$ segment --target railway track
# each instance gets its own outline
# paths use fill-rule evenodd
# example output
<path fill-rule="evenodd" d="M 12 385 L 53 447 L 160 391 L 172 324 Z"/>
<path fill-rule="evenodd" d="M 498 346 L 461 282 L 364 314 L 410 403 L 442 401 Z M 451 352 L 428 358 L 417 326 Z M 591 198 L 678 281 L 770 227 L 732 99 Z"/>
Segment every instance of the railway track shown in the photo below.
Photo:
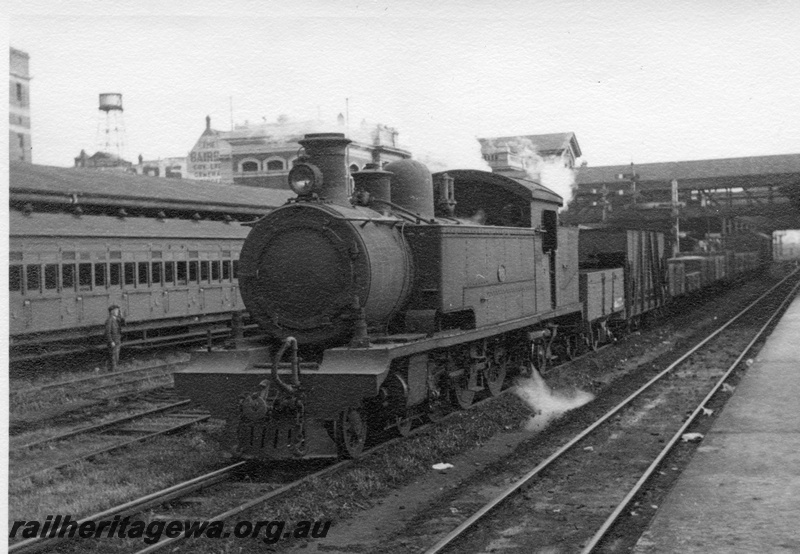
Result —
<path fill-rule="evenodd" d="M 96 390 L 102 390 L 112 387 L 140 381 L 147 376 L 142 376 L 132 379 L 127 379 L 128 376 L 149 372 L 157 372 L 186 363 L 189 359 L 173 362 L 161 362 L 151 365 L 114 372 L 106 372 L 69 379 L 49 382 L 41 385 L 18 388 L 13 388 L 9 391 L 12 401 L 19 398 L 30 397 L 51 392 L 55 389 L 61 394 L 89 394 Z"/>
<path fill-rule="evenodd" d="M 82 518 L 79 522 L 107 520 L 117 516 L 130 516 L 171 504 L 180 504 L 182 500 L 190 497 L 193 513 L 188 515 L 173 512 L 162 516 L 172 520 L 186 519 L 212 521 L 225 521 L 247 510 L 282 498 L 307 481 L 339 471 L 353 464 L 355 460 L 343 460 L 289 482 L 277 483 L 259 483 L 240 486 L 236 490 L 234 496 L 248 498 L 231 505 L 230 500 L 218 502 L 217 497 L 230 498 L 236 475 L 246 468 L 247 462 L 238 462 L 209 473 L 143 496 L 107 510 Z M 159 551 L 169 547 L 174 547 L 185 538 L 165 539 L 143 548 L 131 547 L 134 543 L 126 544 L 104 542 L 97 546 L 82 540 L 79 544 L 68 544 L 68 539 L 54 537 L 40 538 L 17 542 L 9 546 L 9 552 L 24 553 L 45 551 L 58 546 L 58 552 L 85 552 L 89 549 L 99 552 L 134 552 L 141 554 Z M 362 458 L 372 455 L 391 445 L 429 430 L 432 424 L 423 424 L 413 429 L 407 435 L 385 440 L 371 447 L 363 453 Z M 491 401 L 494 397 L 488 397 L 471 405 L 469 411 Z M 441 421 L 446 421 L 460 412 L 454 412 L 443 417 Z M 589 352 L 574 359 L 576 361 L 593 353 Z M 228 503 L 225 509 L 219 510 L 220 503 Z M 161 517 L 156 513 L 147 515 L 151 518 Z M 259 488 L 269 490 L 253 494 Z M 201 500 L 202 508 L 196 507 Z"/>
<path fill-rule="evenodd" d="M 101 376 L 84 377 L 71 381 L 50 384 L 11 392 L 10 404 L 11 408 L 10 433 L 13 436 L 43 428 L 57 421 L 62 424 L 66 421 L 74 422 L 93 417 L 104 411 L 109 405 L 140 400 L 159 401 L 171 387 L 171 369 L 177 364 L 165 363 L 154 366 Z M 128 378 L 130 374 L 140 374 L 133 378 Z"/>
<path fill-rule="evenodd" d="M 496 548 L 525 551 L 553 548 L 566 552 L 595 552 L 612 542 L 608 538 L 620 524 L 622 516 L 635 517 L 639 508 L 631 509 L 632 502 L 661 467 L 664 460 L 680 445 L 697 437 L 687 433 L 702 414 L 709 415 L 711 403 L 722 404 L 720 397 L 730 391 L 728 380 L 800 287 L 795 272 L 772 288 L 569 441 L 487 502 L 467 496 L 450 502 L 471 515 L 443 536 L 441 531 L 428 535 L 432 542 L 441 536 L 426 553 L 490 550 Z M 760 313 L 765 304 L 769 304 L 769 314 Z M 724 358 L 726 370 L 717 363 Z"/>
<path fill-rule="evenodd" d="M 200 516 L 193 516 L 194 519 L 204 519 L 229 518 L 250 508 L 276 499 L 295 488 L 301 481 L 290 483 L 274 487 L 267 485 L 271 489 L 266 493 L 252 497 L 248 501 L 227 509 L 222 512 L 208 512 Z M 162 497 L 157 492 L 147 496 L 154 504 L 147 505 L 147 501 L 142 501 L 142 507 L 138 511 L 146 510 L 149 506 L 158 505 L 183 498 L 192 494 L 200 489 L 211 487 L 215 483 L 209 483 L 197 477 L 194 481 L 199 487 L 191 489 L 192 485 L 180 484 L 165 490 Z M 141 499 L 124 504 L 120 508 L 121 512 L 107 511 L 87 517 L 86 520 L 111 517 L 124 513 L 136 513 L 137 509 L 130 507 L 137 505 Z M 41 545 L 25 545 L 17 543 L 12 551 L 35 551 L 52 547 L 52 543 L 45 542 Z M 175 541 L 162 541 L 156 545 L 148 546 L 143 552 L 149 552 L 166 547 Z M 342 462 L 325 470 L 320 474 L 340 468 L 351 462 Z M 422 426 L 412 431 L 412 435 L 426 430 L 428 426 Z M 71 550 L 70 545 L 60 545 L 59 552 L 66 548 Z M 80 550 L 82 551 L 90 545 L 83 541 Z M 320 473 L 307 476 L 306 478 L 319 477 Z M 114 547 L 123 545 L 106 544 L 105 547 Z M 377 448 L 385 446 L 395 441 L 390 441 L 381 445 Z M 473 406 L 482 405 L 482 401 Z M 215 513 L 209 517 L 207 513 Z M 368 455 L 370 451 L 364 453 Z M 107 548 L 102 550 L 107 552 Z"/>
<path fill-rule="evenodd" d="M 59 470 L 79 462 L 91 460 L 101 455 L 111 453 L 136 444 L 151 440 L 157 437 L 182 431 L 210 419 L 210 415 L 198 410 L 176 410 L 189 407 L 190 400 L 179 400 L 165 405 L 95 424 L 82 427 L 17 446 L 12 445 L 9 451 L 10 469 L 10 479 L 21 480 L 50 471 Z M 74 439 L 64 448 L 56 447 L 53 443 L 61 443 Z M 21 465 L 25 469 L 17 470 Z M 63 450 L 68 451 L 65 457 Z M 51 444 L 49 449 L 44 447 Z"/>
<path fill-rule="evenodd" d="M 220 327 L 215 324 L 206 328 L 178 334 L 154 337 L 125 340 L 125 347 L 135 349 L 147 349 L 194 345 L 212 342 L 216 343 L 233 338 L 232 332 L 229 327 Z M 12 364 L 36 362 L 58 359 L 70 356 L 89 354 L 104 354 L 107 349 L 107 345 L 100 343 L 88 345 L 73 344 L 55 344 L 48 347 L 14 346 L 10 354 L 10 360 Z M 258 331 L 258 325 L 253 323 L 242 326 L 242 332 L 247 336 L 252 336 Z"/>
<path fill-rule="evenodd" d="M 138 498 L 77 520 L 79 525 L 85 522 L 109 519 L 115 516 L 130 516 L 159 505 L 229 479 L 238 470 L 245 466 L 247 462 L 238 462 L 219 469 Z M 24 553 L 40 552 L 68 541 L 69 537 L 44 537 L 40 536 L 17 542 L 9 545 L 8 552 Z M 85 542 L 81 547 L 88 546 Z"/>

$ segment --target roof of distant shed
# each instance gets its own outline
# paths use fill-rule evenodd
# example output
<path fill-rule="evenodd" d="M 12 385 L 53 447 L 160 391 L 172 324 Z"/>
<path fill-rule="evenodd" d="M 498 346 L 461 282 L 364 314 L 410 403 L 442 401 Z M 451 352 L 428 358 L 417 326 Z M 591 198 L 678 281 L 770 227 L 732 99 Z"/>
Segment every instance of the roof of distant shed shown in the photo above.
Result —
<path fill-rule="evenodd" d="M 635 164 L 633 169 L 641 181 L 660 181 L 726 178 L 800 173 L 800 154 L 777 155 L 671 162 Z M 619 174 L 631 174 L 631 165 L 620 165 L 581 168 L 577 174 L 577 184 L 584 185 L 620 182 Z"/>
<path fill-rule="evenodd" d="M 158 178 L 131 174 L 84 169 L 51 167 L 11 161 L 9 174 L 10 200 L 38 198 L 72 197 L 79 203 L 109 204 L 120 205 L 121 201 L 126 205 L 177 210 L 203 210 L 219 212 L 244 213 L 258 213 L 283 205 L 294 194 L 289 190 L 268 189 L 190 180 Z"/>

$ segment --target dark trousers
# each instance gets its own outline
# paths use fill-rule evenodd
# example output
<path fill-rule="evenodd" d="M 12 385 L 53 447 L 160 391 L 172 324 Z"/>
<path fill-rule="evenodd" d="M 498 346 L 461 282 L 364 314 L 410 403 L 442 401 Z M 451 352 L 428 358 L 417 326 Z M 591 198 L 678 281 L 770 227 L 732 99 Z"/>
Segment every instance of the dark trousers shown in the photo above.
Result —
<path fill-rule="evenodd" d="M 110 361 L 109 371 L 116 371 L 118 367 L 121 348 L 121 343 L 117 341 L 113 347 L 110 343 L 108 346 L 109 350 L 109 363 Z"/>

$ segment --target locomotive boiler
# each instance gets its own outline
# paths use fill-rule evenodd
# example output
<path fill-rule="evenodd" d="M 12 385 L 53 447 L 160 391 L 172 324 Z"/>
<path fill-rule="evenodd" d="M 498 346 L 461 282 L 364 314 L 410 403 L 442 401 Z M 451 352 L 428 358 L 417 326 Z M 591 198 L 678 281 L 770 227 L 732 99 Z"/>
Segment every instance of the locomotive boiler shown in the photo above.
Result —
<path fill-rule="evenodd" d="M 305 152 L 289 173 L 289 185 L 298 196 L 253 224 L 241 252 L 239 280 L 244 304 L 270 339 L 259 347 L 198 355 L 189 369 L 175 375 L 176 388 L 228 421 L 227 435 L 241 456 L 265 459 L 334 455 L 357 456 L 365 445 L 367 430 L 393 428 L 405 435 L 417 420 L 436 417 L 451 404 L 465 408 L 480 394 L 499 394 L 507 377 L 529 364 L 543 365 L 558 342 L 580 331 L 582 314 L 578 294 L 577 230 L 557 226 L 557 211 L 562 199 L 537 183 L 477 170 L 460 170 L 432 175 L 423 164 L 408 159 L 354 173 L 352 186 L 346 163 L 348 139 L 338 133 L 308 135 L 300 142 Z"/>

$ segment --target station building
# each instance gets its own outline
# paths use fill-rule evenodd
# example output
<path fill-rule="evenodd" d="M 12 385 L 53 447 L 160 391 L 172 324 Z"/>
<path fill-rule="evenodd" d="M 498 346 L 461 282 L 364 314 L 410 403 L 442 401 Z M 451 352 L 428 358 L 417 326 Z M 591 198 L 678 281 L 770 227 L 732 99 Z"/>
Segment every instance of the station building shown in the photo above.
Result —
<path fill-rule="evenodd" d="M 299 142 L 305 134 L 319 132 L 342 132 L 353 141 L 349 148 L 348 166 L 352 172 L 362 170 L 367 163 L 374 163 L 382 166 L 393 161 L 411 158 L 411 153 L 398 145 L 398 132 L 391 127 L 364 121 L 355 128 L 347 128 L 340 114 L 337 124 L 329 125 L 317 120 L 292 121 L 282 117 L 277 122 L 252 126 L 247 124 L 235 127 L 233 131 L 219 134 L 220 142 L 228 144 L 219 148 L 219 167 L 221 182 L 262 188 L 287 189 L 287 176 L 295 160 L 302 154 Z M 211 128 L 207 125 L 206 133 Z"/>
<path fill-rule="evenodd" d="M 571 170 L 575 167 L 576 161 L 582 154 L 575 133 L 571 132 L 560 133 L 479 138 L 483 158 L 489 165 L 492 171 L 512 178 L 518 178 L 529 179 L 538 175 L 543 164 L 555 164 Z"/>

